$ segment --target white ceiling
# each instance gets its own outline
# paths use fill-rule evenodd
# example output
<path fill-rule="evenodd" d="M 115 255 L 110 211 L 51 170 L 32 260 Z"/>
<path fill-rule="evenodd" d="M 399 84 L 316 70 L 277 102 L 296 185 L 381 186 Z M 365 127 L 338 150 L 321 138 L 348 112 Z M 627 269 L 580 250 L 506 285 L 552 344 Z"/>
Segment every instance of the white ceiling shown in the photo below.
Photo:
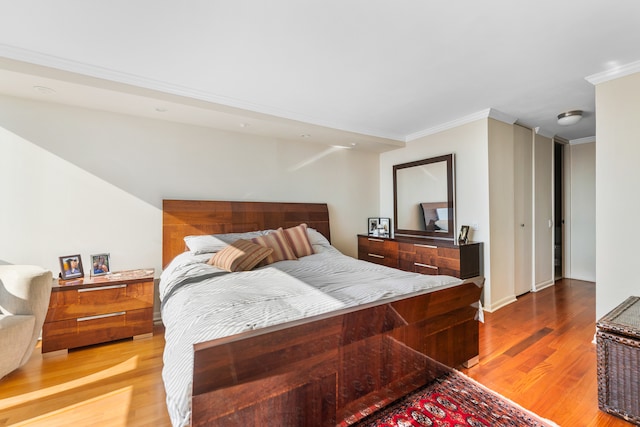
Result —
<path fill-rule="evenodd" d="M 383 1 L 379 0 L 225 0 L 135 0 L 88 1 L 84 0 L 0 0 L 0 93 L 276 137 L 292 138 L 385 151 L 439 129 L 487 114 L 535 128 L 541 133 L 576 140 L 595 136 L 595 88 L 592 83 L 608 76 L 640 71 L 640 1 L 552 0 L 461 0 L 453 2 L 426 0 Z M 556 124 L 557 114 L 572 109 L 584 110 L 584 119 L 576 125 L 563 127 Z M 33 86 L 51 87 L 56 93 L 42 94 Z"/>

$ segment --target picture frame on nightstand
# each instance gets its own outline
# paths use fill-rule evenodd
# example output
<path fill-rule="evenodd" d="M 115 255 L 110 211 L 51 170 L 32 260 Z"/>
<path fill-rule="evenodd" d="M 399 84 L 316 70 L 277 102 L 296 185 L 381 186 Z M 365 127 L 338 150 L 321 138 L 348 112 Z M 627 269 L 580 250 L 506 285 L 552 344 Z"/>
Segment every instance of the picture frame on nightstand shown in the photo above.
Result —
<path fill-rule="evenodd" d="M 97 276 L 101 276 L 110 273 L 110 257 L 109 253 L 104 253 L 100 254 L 91 255 L 91 277 Z"/>
<path fill-rule="evenodd" d="M 84 277 L 83 265 L 82 264 L 81 257 L 78 253 L 77 255 L 71 255 L 63 256 L 59 257 L 59 261 L 61 270 L 60 277 L 63 280 L 67 280 L 71 279 Z"/>

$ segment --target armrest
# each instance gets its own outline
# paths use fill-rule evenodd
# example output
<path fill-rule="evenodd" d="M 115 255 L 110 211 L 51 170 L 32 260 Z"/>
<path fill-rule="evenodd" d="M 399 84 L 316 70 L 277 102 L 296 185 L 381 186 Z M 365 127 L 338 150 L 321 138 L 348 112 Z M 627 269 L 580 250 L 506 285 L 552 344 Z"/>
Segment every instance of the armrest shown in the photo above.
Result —
<path fill-rule="evenodd" d="M 5 314 L 42 316 L 44 320 L 49 302 L 52 284 L 52 273 L 39 267 L 26 265 L 2 265 L 0 268 L 0 311 Z M 38 324 L 38 318 L 35 323 Z"/>
<path fill-rule="evenodd" d="M 7 315 L 32 315 L 35 319 L 34 328 L 29 346 L 22 357 L 19 366 L 27 362 L 39 337 L 48 309 L 52 285 L 52 273 L 40 267 L 27 265 L 1 265 L 0 270 L 0 313 Z"/>

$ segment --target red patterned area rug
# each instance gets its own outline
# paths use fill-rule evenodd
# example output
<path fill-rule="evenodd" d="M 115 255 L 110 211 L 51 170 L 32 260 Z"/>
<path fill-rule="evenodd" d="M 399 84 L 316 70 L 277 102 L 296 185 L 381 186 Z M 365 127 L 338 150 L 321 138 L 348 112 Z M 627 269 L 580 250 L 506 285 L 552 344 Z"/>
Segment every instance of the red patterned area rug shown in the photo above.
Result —
<path fill-rule="evenodd" d="M 407 427 L 411 426 L 458 427 L 469 426 L 476 427 L 503 426 L 513 427 L 532 426 L 541 427 L 558 426 L 554 423 L 542 418 L 483 386 L 460 372 L 453 371 L 444 375 L 425 387 L 407 396 L 376 413 L 370 415 L 359 422 L 357 427 Z"/>

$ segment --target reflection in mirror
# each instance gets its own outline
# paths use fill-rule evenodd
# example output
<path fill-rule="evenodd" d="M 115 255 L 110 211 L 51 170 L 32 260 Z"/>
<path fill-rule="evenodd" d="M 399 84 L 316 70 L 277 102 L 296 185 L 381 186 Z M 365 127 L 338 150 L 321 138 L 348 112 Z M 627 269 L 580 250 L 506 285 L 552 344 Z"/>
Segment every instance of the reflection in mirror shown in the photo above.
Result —
<path fill-rule="evenodd" d="M 394 196 L 395 234 L 420 235 L 438 238 L 453 239 L 455 230 L 454 191 L 453 174 L 453 154 L 393 166 L 394 176 Z"/>

